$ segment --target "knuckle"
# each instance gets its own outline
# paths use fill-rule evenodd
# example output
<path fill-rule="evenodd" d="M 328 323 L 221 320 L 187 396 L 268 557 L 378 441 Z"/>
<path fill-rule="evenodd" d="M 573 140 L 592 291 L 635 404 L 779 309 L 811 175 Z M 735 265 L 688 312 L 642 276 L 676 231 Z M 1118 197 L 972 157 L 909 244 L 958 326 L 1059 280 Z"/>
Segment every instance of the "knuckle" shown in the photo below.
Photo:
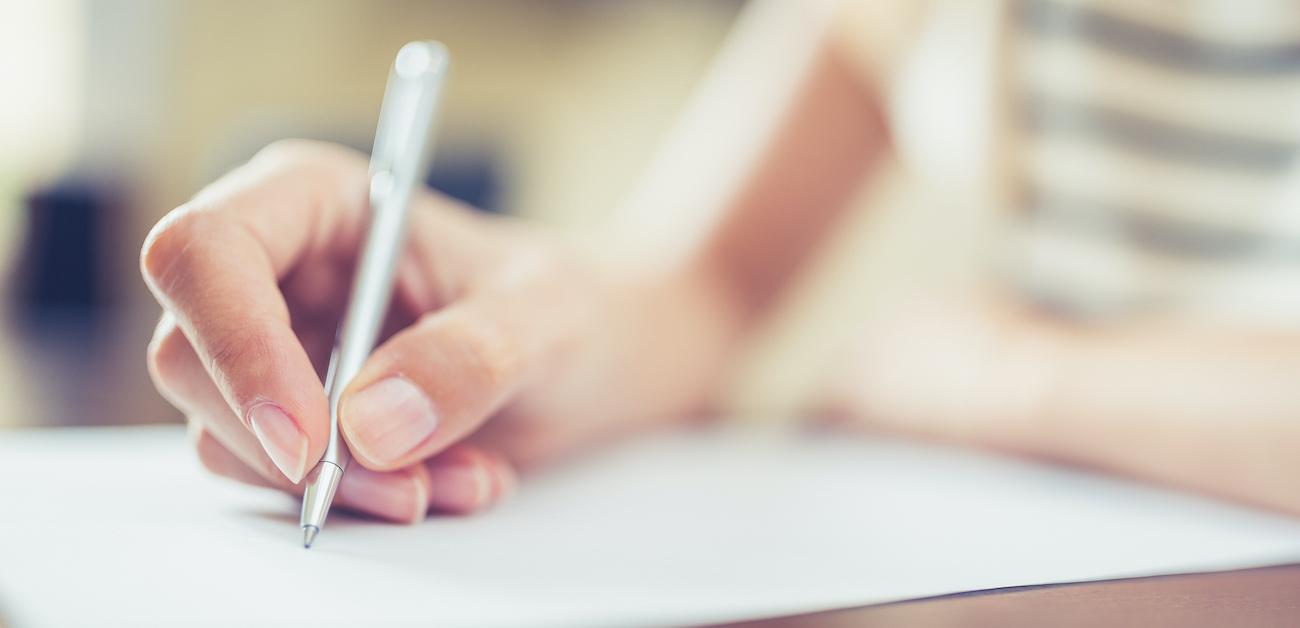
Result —
<path fill-rule="evenodd" d="M 315 153 L 325 143 L 317 141 L 296 138 L 277 139 L 262 148 L 253 156 L 253 161 L 286 162 L 294 162 L 313 157 Z"/>
<path fill-rule="evenodd" d="M 335 201 L 340 198 L 354 199 L 367 188 L 368 160 L 364 155 L 350 148 L 335 144 L 311 140 L 290 139 L 277 141 L 265 147 L 249 162 L 249 166 L 271 180 L 294 179 L 300 184 L 308 183 L 310 199 L 307 203 L 316 207 L 336 207 Z"/>
<path fill-rule="evenodd" d="M 293 138 L 276 140 L 264 147 L 253 157 L 252 161 L 292 169 L 333 169 L 341 167 L 352 167 L 358 164 L 364 164 L 364 160 L 358 152 L 337 144 L 314 140 Z"/>
<path fill-rule="evenodd" d="M 207 372 L 211 373 L 218 387 L 242 396 L 241 391 L 262 377 L 263 373 L 275 369 L 278 362 L 272 339 L 261 325 L 251 324 L 234 333 L 224 332 L 213 334 L 205 343 Z M 249 399 L 239 399 L 241 405 Z"/>
<path fill-rule="evenodd" d="M 174 276 L 189 258 L 188 250 L 197 240 L 202 230 L 201 215 L 187 206 L 182 206 L 169 213 L 151 230 L 142 247 L 140 259 L 141 271 L 146 280 L 166 293 L 169 276 Z"/>
<path fill-rule="evenodd" d="M 501 325 L 485 319 L 471 321 L 459 321 L 452 323 L 446 331 L 455 340 L 461 351 L 465 367 L 469 372 L 477 375 L 488 388 L 493 390 L 508 385 L 520 368 L 521 356 L 520 348 L 512 341 Z"/>

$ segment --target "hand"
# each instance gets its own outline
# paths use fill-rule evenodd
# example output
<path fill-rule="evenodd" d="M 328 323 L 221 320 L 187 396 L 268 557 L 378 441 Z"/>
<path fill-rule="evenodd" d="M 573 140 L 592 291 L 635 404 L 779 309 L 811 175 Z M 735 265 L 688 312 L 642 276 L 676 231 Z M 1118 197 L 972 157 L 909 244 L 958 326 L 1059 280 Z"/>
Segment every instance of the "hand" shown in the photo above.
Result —
<path fill-rule="evenodd" d="M 849 426 L 1010 450 L 1024 449 L 1024 437 L 1035 429 L 1052 382 L 1050 337 L 1036 331 L 1041 326 L 1029 312 L 982 295 L 959 294 L 910 299 L 880 311 L 861 326 L 854 341 L 844 345 L 817 403 L 831 417 Z"/>
<path fill-rule="evenodd" d="M 339 505 L 395 521 L 418 521 L 430 510 L 465 514 L 484 508 L 510 491 L 518 468 L 549 460 L 604 436 L 685 416 L 704 398 L 724 354 L 728 316 L 697 280 L 597 264 L 576 248 L 514 221 L 476 214 L 443 197 L 424 192 L 413 203 L 407 245 L 398 267 L 394 298 L 381 343 L 340 399 L 340 426 L 355 459 L 336 495 Z M 362 156 L 334 146 L 305 142 L 277 143 L 164 218 L 151 232 L 142 251 L 142 273 L 165 311 L 149 350 L 149 370 L 159 391 L 189 418 L 200 460 L 212 471 L 239 480 L 293 492 L 321 456 L 328 438 L 328 411 L 321 378 L 350 286 L 349 279 L 365 228 L 367 166 Z M 673 342 L 692 350 L 691 360 L 681 360 Z"/>

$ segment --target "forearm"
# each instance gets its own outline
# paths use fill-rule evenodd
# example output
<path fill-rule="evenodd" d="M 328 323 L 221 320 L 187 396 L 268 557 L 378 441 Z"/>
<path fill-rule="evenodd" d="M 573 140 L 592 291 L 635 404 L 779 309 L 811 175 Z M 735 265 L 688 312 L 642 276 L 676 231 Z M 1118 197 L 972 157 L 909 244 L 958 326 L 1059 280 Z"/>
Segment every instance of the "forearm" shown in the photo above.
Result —
<path fill-rule="evenodd" d="M 755 3 L 746 13 L 645 177 L 599 235 L 624 258 L 632 257 L 680 276 L 710 274 L 707 281 L 737 300 L 749 316 L 761 312 L 840 217 L 848 199 L 887 147 L 876 90 L 845 62 L 833 36 L 830 11 L 819 3 L 768 2 Z"/>
<path fill-rule="evenodd" d="M 622 207 L 589 240 L 621 297 L 617 319 L 627 326 L 606 345 L 612 349 L 583 385 L 614 408 L 633 424 L 697 414 L 710 403 L 750 329 L 836 223 L 851 196 L 887 148 L 879 101 L 873 88 L 845 62 L 833 36 L 829 11 L 815 4 L 772 1 L 752 4 L 643 180 Z"/>
<path fill-rule="evenodd" d="M 1033 417 L 999 436 L 1006 444 L 1048 456 L 1187 487 L 1300 514 L 1300 460 L 1294 449 L 1300 441 L 1300 334 L 1284 332 L 1254 332 L 1151 323 L 1112 329 L 1077 328 L 1045 321 L 1032 321 L 1022 326 L 1020 344 L 1035 354 L 1025 358 L 1046 368 L 1048 386 L 1043 390 Z"/>
<path fill-rule="evenodd" d="M 1161 321 L 1085 325 L 1050 317 L 1003 298 L 969 294 L 898 304 L 869 321 L 829 372 L 818 408 L 850 426 L 985 447 L 1081 465 L 1201 491 L 1300 514 L 1300 457 L 1294 454 L 1300 439 L 1300 333 L 1256 331 Z"/>

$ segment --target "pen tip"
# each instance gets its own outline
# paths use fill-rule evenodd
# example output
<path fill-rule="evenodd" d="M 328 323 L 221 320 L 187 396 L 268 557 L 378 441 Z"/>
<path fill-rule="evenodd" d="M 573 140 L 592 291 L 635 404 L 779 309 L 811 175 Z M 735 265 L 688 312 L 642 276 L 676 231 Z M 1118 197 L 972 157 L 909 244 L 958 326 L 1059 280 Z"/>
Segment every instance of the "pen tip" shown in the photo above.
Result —
<path fill-rule="evenodd" d="M 302 526 L 303 532 L 303 548 L 310 548 L 319 532 L 319 527 L 311 525 Z"/>

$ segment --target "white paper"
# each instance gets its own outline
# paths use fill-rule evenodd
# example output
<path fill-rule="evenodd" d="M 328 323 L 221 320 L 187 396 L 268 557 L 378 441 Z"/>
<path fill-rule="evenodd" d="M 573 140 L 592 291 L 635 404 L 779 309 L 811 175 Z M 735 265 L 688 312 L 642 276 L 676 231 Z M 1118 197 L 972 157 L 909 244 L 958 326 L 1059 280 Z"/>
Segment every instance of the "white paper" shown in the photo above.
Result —
<path fill-rule="evenodd" d="M 409 528 L 333 515 L 313 550 L 302 550 L 293 499 L 209 477 L 194 462 L 177 427 L 0 433 L 0 616 L 17 628 L 32 626 L 208 626 L 659 625 L 737 620 L 986 588 L 1280 563 L 1300 558 L 1300 524 L 1290 519 L 1118 480 L 953 449 L 828 435 L 753 433 L 733 429 L 659 436 L 610 450 L 525 482 L 516 497 L 483 517 L 440 518 Z"/>

